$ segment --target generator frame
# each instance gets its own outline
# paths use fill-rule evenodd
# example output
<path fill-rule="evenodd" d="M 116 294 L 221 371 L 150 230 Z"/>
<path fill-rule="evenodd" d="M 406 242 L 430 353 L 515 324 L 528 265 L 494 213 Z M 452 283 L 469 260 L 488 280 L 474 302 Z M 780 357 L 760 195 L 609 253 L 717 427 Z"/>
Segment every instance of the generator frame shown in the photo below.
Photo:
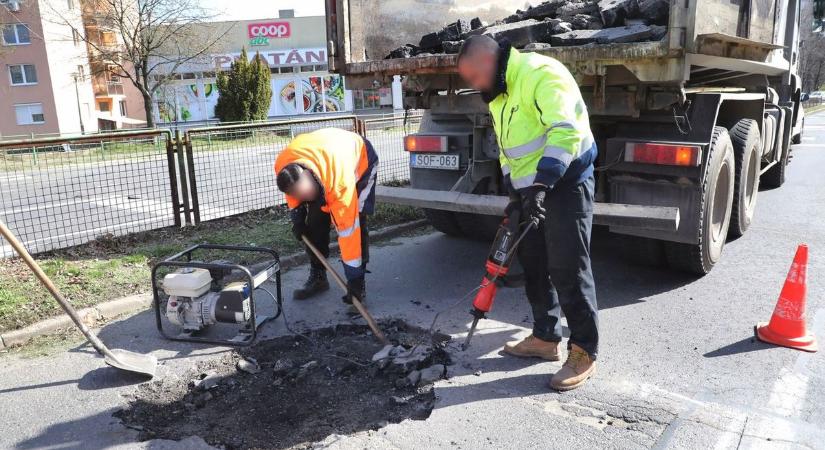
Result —
<path fill-rule="evenodd" d="M 278 317 L 282 312 L 282 288 L 280 259 L 278 253 L 271 249 L 259 247 L 208 244 L 197 244 L 165 259 L 154 266 L 151 273 L 152 280 L 153 300 L 157 329 L 164 338 L 174 341 L 183 341 L 222 345 L 239 346 L 251 346 L 257 338 L 257 329 L 263 324 Z M 237 336 L 231 339 L 218 339 L 194 336 L 194 332 L 182 332 L 176 336 L 171 335 L 163 327 L 162 312 L 159 292 L 160 288 L 157 278 L 157 270 L 163 267 L 182 268 L 194 268 L 218 270 L 240 271 L 250 287 L 249 299 L 250 305 L 250 318 L 241 328 Z M 272 261 L 254 274 L 245 266 L 238 264 L 208 263 L 193 261 L 192 254 L 198 250 L 220 250 L 264 253 L 272 256 Z M 275 277 L 276 291 L 274 298 L 276 310 L 271 316 L 258 316 L 255 304 L 255 290 L 274 276 Z"/>

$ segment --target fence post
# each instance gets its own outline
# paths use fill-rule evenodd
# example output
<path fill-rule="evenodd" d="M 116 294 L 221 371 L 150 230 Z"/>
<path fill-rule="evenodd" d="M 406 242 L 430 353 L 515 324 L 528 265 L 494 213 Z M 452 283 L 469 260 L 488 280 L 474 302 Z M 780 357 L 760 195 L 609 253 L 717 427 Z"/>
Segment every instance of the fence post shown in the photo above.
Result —
<path fill-rule="evenodd" d="M 33 166 L 37 166 L 38 164 L 37 155 L 37 151 L 36 146 L 33 146 L 32 148 L 32 152 Z M 32 131 L 31 135 L 31 139 L 34 140 L 34 134 Z"/>
<path fill-rule="evenodd" d="M 188 168 L 189 187 L 192 203 L 192 213 L 195 225 L 199 225 L 201 220 L 200 217 L 199 204 L 196 179 L 194 165 L 193 148 L 191 139 L 187 132 L 184 136 L 184 140 L 185 150 Z"/>
<path fill-rule="evenodd" d="M 181 194 L 184 219 L 187 226 L 192 224 L 190 207 L 189 202 L 189 195 L 188 188 L 189 184 L 187 175 L 187 171 L 185 161 L 185 150 L 180 137 L 180 129 L 175 129 L 175 148 L 177 156 L 178 167 L 178 171 L 180 178 Z"/>
<path fill-rule="evenodd" d="M 171 134 L 168 134 L 166 142 L 167 162 L 168 167 L 173 215 L 174 223 L 177 228 L 181 226 L 179 197 L 178 184 L 175 166 L 174 144 Z"/>

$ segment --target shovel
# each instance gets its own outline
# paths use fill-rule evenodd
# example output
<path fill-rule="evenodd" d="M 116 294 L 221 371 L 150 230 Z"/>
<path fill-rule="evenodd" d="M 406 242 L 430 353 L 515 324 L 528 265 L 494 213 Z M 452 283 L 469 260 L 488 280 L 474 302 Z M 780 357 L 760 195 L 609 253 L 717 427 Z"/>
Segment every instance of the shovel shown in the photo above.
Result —
<path fill-rule="evenodd" d="M 370 328 L 374 334 L 382 344 L 387 345 L 389 342 L 377 325 L 374 319 L 359 299 L 353 294 L 352 303 L 353 305 L 367 322 Z M 337 283 L 346 293 L 348 290 L 347 285 L 343 278 L 332 268 L 327 260 L 306 236 L 302 236 L 302 240 L 322 264 L 325 268 L 333 277 Z"/>
<path fill-rule="evenodd" d="M 88 328 L 82 321 L 75 310 L 65 298 L 24 247 L 0 219 L 0 234 L 5 238 L 60 305 L 99 354 L 104 355 L 104 361 L 111 366 L 123 370 L 143 374 L 154 377 L 158 360 L 153 356 L 140 354 L 124 350 L 107 348 Z"/>

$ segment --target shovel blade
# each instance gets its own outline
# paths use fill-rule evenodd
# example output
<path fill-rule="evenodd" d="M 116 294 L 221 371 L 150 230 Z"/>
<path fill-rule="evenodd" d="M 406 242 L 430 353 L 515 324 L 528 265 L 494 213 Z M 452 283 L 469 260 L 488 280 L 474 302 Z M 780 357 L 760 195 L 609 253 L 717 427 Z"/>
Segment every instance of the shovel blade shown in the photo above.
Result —
<path fill-rule="evenodd" d="M 157 358 L 151 355 L 145 355 L 120 349 L 110 349 L 113 358 L 105 356 L 104 359 L 107 364 L 113 367 L 123 370 L 148 375 L 150 378 L 155 376 L 157 364 Z"/>

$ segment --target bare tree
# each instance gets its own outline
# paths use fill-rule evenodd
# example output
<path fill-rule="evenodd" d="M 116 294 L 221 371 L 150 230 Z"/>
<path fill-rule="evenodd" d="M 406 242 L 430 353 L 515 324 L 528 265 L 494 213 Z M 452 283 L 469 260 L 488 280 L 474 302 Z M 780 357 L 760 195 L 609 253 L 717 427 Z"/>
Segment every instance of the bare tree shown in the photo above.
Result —
<path fill-rule="evenodd" d="M 200 6 L 198 0 L 81 0 L 83 11 L 83 29 L 76 29 L 77 23 L 58 16 L 58 20 L 72 28 L 86 44 L 89 51 L 90 63 L 93 73 L 104 71 L 130 81 L 142 95 L 145 109 L 147 126 L 154 127 L 154 111 L 153 94 L 166 85 L 191 66 L 202 66 L 209 63 L 209 52 L 230 28 L 226 24 L 207 23 L 211 17 Z"/>
<path fill-rule="evenodd" d="M 800 29 L 800 36 L 801 42 L 799 72 L 802 79 L 803 86 L 802 88 L 804 92 L 808 92 L 820 89 L 825 83 L 825 36 L 821 30 L 816 28 L 814 13 L 813 2 L 809 1 L 804 1 L 802 5 Z"/>

